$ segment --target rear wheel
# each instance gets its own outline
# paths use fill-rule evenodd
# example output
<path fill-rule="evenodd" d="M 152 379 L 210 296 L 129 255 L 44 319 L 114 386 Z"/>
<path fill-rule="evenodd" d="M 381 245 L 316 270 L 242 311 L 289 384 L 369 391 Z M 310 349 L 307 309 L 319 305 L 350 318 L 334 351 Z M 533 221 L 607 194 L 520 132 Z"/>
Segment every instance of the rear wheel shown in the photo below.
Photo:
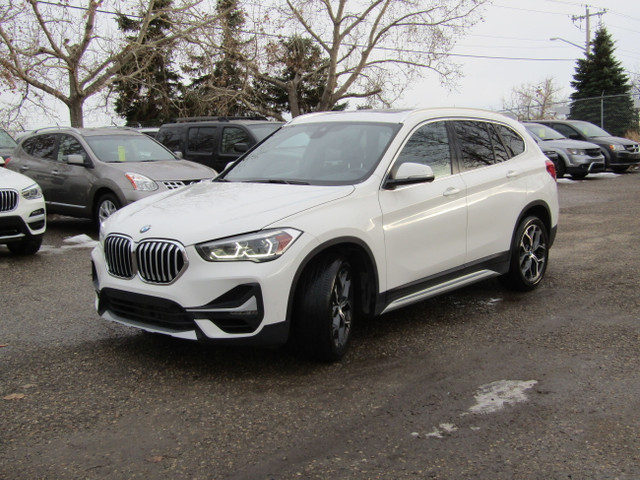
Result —
<path fill-rule="evenodd" d="M 545 225 L 538 217 L 531 216 L 524 219 L 517 228 L 511 250 L 510 269 L 501 279 L 506 286 L 515 290 L 526 291 L 536 288 L 542 280 L 545 274 L 548 261 L 548 234 Z"/>
<path fill-rule="evenodd" d="M 343 357 L 347 350 L 351 338 L 355 308 L 354 273 L 350 262 L 341 255 L 332 254 L 323 257 L 313 263 L 304 273 L 296 293 L 293 335 L 296 348 L 303 355 L 317 360 L 328 361 L 336 361 Z"/>
<path fill-rule="evenodd" d="M 19 242 L 12 242 L 7 244 L 8 250 L 14 254 L 21 255 L 28 255 L 35 254 L 40 248 L 42 243 L 43 235 L 39 235 L 37 236 L 28 237 Z"/>
<path fill-rule="evenodd" d="M 554 161 L 555 168 L 556 172 L 556 178 L 563 178 L 566 173 L 566 169 L 565 167 L 564 160 L 560 157 L 558 157 L 558 159 Z"/>

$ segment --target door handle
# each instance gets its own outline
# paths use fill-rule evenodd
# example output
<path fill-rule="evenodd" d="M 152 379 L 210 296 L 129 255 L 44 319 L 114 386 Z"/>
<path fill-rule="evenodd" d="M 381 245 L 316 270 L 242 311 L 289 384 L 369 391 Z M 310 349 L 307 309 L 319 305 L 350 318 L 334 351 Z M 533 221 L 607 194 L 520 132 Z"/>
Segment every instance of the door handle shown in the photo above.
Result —
<path fill-rule="evenodd" d="M 520 173 L 519 172 L 514 170 L 511 170 L 507 172 L 506 177 L 509 178 L 513 178 L 519 176 Z"/>
<path fill-rule="evenodd" d="M 51 173 L 52 175 L 56 176 L 60 175 L 60 172 L 57 170 L 52 170 Z"/>
<path fill-rule="evenodd" d="M 20 172 L 24 172 L 30 169 L 29 168 L 28 166 L 20 166 L 19 168 Z"/>
<path fill-rule="evenodd" d="M 457 188 L 453 187 L 449 187 L 443 192 L 443 196 L 453 196 L 459 194 L 461 190 Z"/>

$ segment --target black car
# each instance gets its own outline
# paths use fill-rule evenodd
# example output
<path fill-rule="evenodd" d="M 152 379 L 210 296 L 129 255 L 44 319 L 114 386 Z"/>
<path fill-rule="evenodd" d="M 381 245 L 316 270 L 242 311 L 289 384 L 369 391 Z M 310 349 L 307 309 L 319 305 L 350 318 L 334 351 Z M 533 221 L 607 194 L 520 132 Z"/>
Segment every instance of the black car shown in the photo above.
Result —
<path fill-rule="evenodd" d="M 557 131 L 569 139 L 580 140 L 596 144 L 599 146 L 605 158 L 606 168 L 618 173 L 626 172 L 631 166 L 640 164 L 640 147 L 638 143 L 625 138 L 612 136 L 607 132 L 601 128 L 589 122 L 578 120 L 536 120 L 536 123 L 545 125 Z"/>
<path fill-rule="evenodd" d="M 279 128 L 283 123 L 263 119 L 240 117 L 191 117 L 176 120 L 176 122 L 162 125 L 154 138 L 182 158 L 204 164 L 220 172 L 225 168 L 228 163 L 234 161 L 243 153 Z"/>

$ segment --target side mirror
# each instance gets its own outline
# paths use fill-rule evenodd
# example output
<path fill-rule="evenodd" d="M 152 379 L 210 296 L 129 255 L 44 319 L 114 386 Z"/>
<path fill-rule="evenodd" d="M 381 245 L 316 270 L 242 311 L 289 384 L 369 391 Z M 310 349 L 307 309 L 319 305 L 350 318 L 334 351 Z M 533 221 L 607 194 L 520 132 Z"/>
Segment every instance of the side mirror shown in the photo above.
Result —
<path fill-rule="evenodd" d="M 180 151 L 176 151 L 172 153 L 177 156 L 176 157 L 180 159 L 183 159 L 183 153 Z"/>
<path fill-rule="evenodd" d="M 0 155 L 0 167 L 4 167 L 5 165 L 5 161 L 4 157 L 1 157 Z"/>
<path fill-rule="evenodd" d="M 247 151 L 249 148 L 249 147 L 248 143 L 235 143 L 233 147 L 234 151 L 242 153 Z"/>
<path fill-rule="evenodd" d="M 84 166 L 85 164 L 84 158 L 82 155 L 78 154 L 71 154 L 67 156 L 67 163 L 69 164 L 76 165 L 80 165 Z"/>
<path fill-rule="evenodd" d="M 390 176 L 386 181 L 384 186 L 388 189 L 393 189 L 399 186 L 416 184 L 421 183 L 427 183 L 432 182 L 435 178 L 432 168 L 430 166 L 422 164 L 410 162 L 407 162 L 400 165 L 395 173 Z"/>

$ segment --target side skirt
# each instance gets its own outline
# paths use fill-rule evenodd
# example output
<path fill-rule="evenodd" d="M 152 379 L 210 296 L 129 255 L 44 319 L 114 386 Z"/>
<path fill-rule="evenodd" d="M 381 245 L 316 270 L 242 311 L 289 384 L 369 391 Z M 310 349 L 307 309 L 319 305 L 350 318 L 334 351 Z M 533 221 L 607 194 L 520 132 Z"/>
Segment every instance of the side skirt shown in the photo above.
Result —
<path fill-rule="evenodd" d="M 377 311 L 382 314 L 404 307 L 477 282 L 504 274 L 509 271 L 509 251 L 478 262 L 471 266 L 467 266 L 461 269 L 451 271 L 391 290 L 381 295 L 382 303 L 378 303 Z"/>

